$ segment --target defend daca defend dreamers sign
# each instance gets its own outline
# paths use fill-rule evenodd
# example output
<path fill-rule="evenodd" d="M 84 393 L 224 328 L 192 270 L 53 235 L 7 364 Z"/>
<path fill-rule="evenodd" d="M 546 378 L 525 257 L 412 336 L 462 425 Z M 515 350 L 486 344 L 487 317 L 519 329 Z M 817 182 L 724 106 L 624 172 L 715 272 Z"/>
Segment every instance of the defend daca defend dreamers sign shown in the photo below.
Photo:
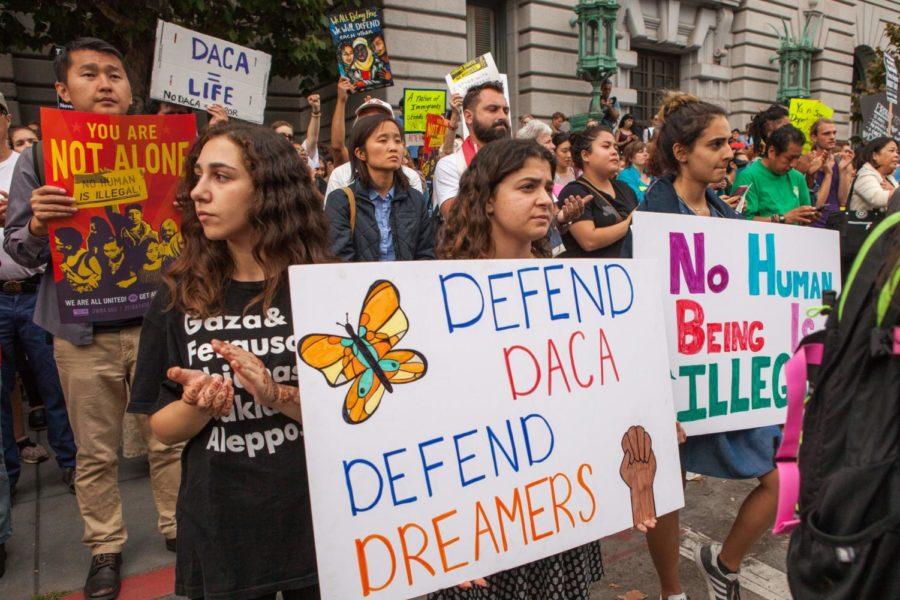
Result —
<path fill-rule="evenodd" d="M 298 341 L 298 373 L 320 586 L 323 599 L 361 598 L 405 599 L 537 560 L 584 544 L 683 506 L 682 490 L 665 345 L 658 337 L 663 327 L 658 269 L 652 261 L 547 260 L 442 261 L 294 266 L 289 270 L 295 335 Z M 341 302 L 321 303 L 323 289 Z"/>
<path fill-rule="evenodd" d="M 834 231 L 778 224 L 637 212 L 633 220 L 634 258 L 657 258 L 666 270 L 664 306 L 668 349 L 677 416 L 689 436 L 784 423 L 786 398 L 784 366 L 802 337 L 824 326 L 824 317 L 809 317 L 806 310 L 822 305 L 822 292 L 841 289 L 838 233 Z"/>
<path fill-rule="evenodd" d="M 158 20 L 150 94 L 151 98 L 203 110 L 214 103 L 224 107 L 229 117 L 242 119 L 256 123 L 263 123 L 271 59 L 267 54 L 160 20 Z"/>

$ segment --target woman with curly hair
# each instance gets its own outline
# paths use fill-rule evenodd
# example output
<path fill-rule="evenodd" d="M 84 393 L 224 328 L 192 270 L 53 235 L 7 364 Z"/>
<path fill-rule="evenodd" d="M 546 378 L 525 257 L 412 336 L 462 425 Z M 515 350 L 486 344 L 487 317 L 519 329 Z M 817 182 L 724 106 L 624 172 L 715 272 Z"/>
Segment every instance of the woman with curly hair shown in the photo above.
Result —
<path fill-rule="evenodd" d="M 190 598 L 244 599 L 273 598 L 279 590 L 287 600 L 319 598 L 304 448 L 301 437 L 299 390 L 297 386 L 287 273 L 288 265 L 329 262 L 328 230 L 321 204 L 315 197 L 310 176 L 287 139 L 264 127 L 242 124 L 211 127 L 190 150 L 177 198 L 182 211 L 183 251 L 174 262 L 144 318 L 130 411 L 150 414 L 150 427 L 157 438 L 167 444 L 185 443 L 177 508 L 176 594 Z"/>
<path fill-rule="evenodd" d="M 461 179 L 459 193 L 439 234 L 437 253 L 440 259 L 529 259 L 550 257 L 547 239 L 553 208 L 551 193 L 555 169 L 555 159 L 549 151 L 531 140 L 503 140 L 490 143 L 481 149 Z M 603 571 L 599 540 L 579 547 L 454 588 L 442 590 L 428 596 L 432 600 L 588 600 L 591 585 L 602 577 Z M 653 518 L 638 527 L 645 531 L 656 524 Z"/>

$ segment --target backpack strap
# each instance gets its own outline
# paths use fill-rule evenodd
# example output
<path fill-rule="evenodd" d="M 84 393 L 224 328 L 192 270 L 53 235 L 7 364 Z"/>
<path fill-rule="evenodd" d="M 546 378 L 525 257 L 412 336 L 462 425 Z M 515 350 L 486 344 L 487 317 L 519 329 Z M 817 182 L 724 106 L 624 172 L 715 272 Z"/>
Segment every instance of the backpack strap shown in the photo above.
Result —
<path fill-rule="evenodd" d="M 355 231 L 356 219 L 356 202 L 355 195 L 350 186 L 342 188 L 342 190 L 348 198 L 350 228 L 351 229 L 351 238 Z"/>
<path fill-rule="evenodd" d="M 882 220 L 874 229 L 864 242 L 852 266 L 842 291 L 838 307 L 838 320 L 842 322 L 843 316 L 844 308 L 852 286 L 865 259 L 872 247 L 881 237 L 885 233 L 893 227 L 900 224 L 900 213 L 895 213 Z M 892 281 L 896 279 L 892 277 Z"/>
<path fill-rule="evenodd" d="M 46 184 L 43 161 L 42 142 L 38 141 L 31 147 L 34 172 L 38 183 L 38 187 L 42 187 Z"/>
<path fill-rule="evenodd" d="M 783 431 L 782 443 L 776 454 L 775 459 L 779 477 L 779 493 L 775 525 L 772 532 L 776 534 L 788 533 L 800 523 L 798 505 L 800 486 L 800 474 L 797 458 L 801 437 L 805 405 L 808 398 L 809 365 L 821 365 L 825 345 L 820 340 L 823 332 L 816 332 L 802 341 L 794 355 L 785 365 L 785 371 L 787 387 L 787 416 Z"/>

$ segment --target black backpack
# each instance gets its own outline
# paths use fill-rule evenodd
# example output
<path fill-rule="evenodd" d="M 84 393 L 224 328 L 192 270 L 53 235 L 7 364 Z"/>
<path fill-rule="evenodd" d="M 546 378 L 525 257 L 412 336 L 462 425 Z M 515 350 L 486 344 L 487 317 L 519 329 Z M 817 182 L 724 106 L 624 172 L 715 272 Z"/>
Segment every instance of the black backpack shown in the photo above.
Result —
<path fill-rule="evenodd" d="M 900 214 L 892 214 L 876 227 L 863 245 L 847 279 L 837 307 L 830 314 L 824 332 L 824 352 L 805 411 L 799 457 L 801 477 L 799 499 L 800 522 L 792 536 L 787 558 L 789 586 L 795 599 L 834 600 L 900 598 L 900 264 L 894 265 L 893 274 L 882 287 L 876 285 L 877 276 L 894 236 L 900 235 Z"/>

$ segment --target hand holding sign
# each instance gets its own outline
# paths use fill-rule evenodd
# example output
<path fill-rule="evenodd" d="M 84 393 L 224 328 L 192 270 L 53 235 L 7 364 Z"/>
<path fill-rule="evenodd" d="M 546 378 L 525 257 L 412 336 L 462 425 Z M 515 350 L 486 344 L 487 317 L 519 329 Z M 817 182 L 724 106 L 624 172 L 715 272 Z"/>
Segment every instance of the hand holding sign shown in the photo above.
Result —
<path fill-rule="evenodd" d="M 653 492 L 653 483 L 656 473 L 656 458 L 652 448 L 652 439 L 642 426 L 631 426 L 623 437 L 621 443 L 624 454 L 620 469 L 620 475 L 631 491 L 631 501 L 634 526 L 643 532 L 655 525 L 656 510 Z"/>
<path fill-rule="evenodd" d="M 45 236 L 49 234 L 47 224 L 48 220 L 70 217 L 77 212 L 74 198 L 67 195 L 65 189 L 51 185 L 45 185 L 33 190 L 30 202 L 33 214 L 29 227 L 32 234 L 38 236 Z"/>
<path fill-rule="evenodd" d="M 227 123 L 229 119 L 227 112 L 221 105 L 215 104 L 209 106 L 206 110 L 210 117 L 209 124 L 210 127 L 221 124 Z"/>

